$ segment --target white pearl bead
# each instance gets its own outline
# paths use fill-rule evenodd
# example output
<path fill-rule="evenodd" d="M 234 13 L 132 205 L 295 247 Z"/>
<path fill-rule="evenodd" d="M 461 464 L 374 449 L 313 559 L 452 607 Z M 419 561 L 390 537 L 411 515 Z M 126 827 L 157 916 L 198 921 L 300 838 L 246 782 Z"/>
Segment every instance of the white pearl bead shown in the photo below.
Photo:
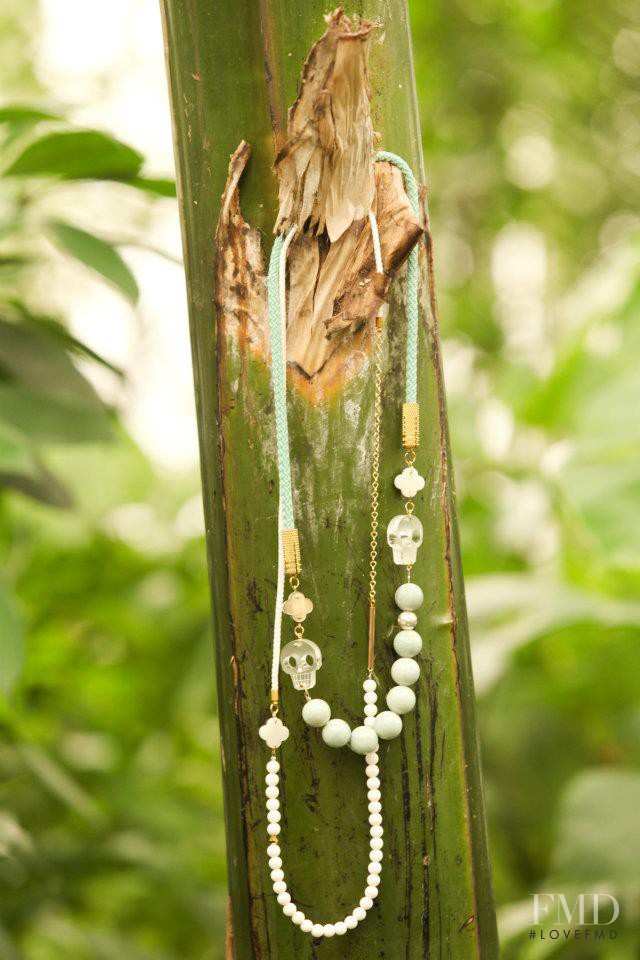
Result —
<path fill-rule="evenodd" d="M 416 584 L 411 582 L 400 584 L 395 593 L 395 601 L 398 607 L 404 611 L 415 611 L 422 605 L 424 598 L 422 589 Z"/>
<path fill-rule="evenodd" d="M 376 838 L 371 838 L 370 843 L 370 848 L 373 850 L 379 850 L 383 849 L 383 842 L 382 838 Z"/>
<path fill-rule="evenodd" d="M 379 774 L 379 768 L 377 764 L 368 764 L 365 769 L 365 773 L 367 777 L 377 777 Z"/>
<path fill-rule="evenodd" d="M 371 801 L 368 805 L 368 809 L 370 813 L 380 813 L 382 809 L 382 804 L 378 801 Z"/>
<path fill-rule="evenodd" d="M 387 704 L 390 710 L 399 715 L 403 715 L 408 713 L 415 707 L 416 699 L 415 691 L 406 686 L 395 686 L 390 689 L 386 697 Z"/>
<path fill-rule="evenodd" d="M 399 735 L 402 729 L 402 718 L 392 711 L 383 711 L 376 718 L 375 730 L 380 739 L 389 740 L 394 738 Z"/>
<path fill-rule="evenodd" d="M 345 935 L 348 929 L 344 921 L 338 921 L 335 925 L 335 931 L 336 935 L 340 936 Z"/>
<path fill-rule="evenodd" d="M 273 857 L 280 856 L 281 852 L 280 846 L 276 843 L 271 843 L 267 848 L 267 853 L 270 857 L 273 856 Z"/>
<path fill-rule="evenodd" d="M 364 755 L 376 749 L 378 745 L 378 739 L 373 729 L 363 726 L 359 726 L 352 731 L 350 741 L 350 747 L 355 753 Z"/>
<path fill-rule="evenodd" d="M 373 765 L 378 763 L 378 752 L 373 751 L 365 756 L 366 763 L 369 765 Z"/>
<path fill-rule="evenodd" d="M 349 929 L 355 929 L 358 924 L 358 920 L 353 914 L 349 914 L 351 915 L 346 916 L 344 920 L 345 926 Z"/>
<path fill-rule="evenodd" d="M 268 799 L 266 803 L 266 807 L 268 811 L 279 810 L 279 799 Z"/>
<path fill-rule="evenodd" d="M 403 630 L 398 633 L 394 639 L 393 644 L 395 650 L 398 655 L 404 657 L 415 657 L 422 651 L 422 639 L 418 633 L 414 630 Z"/>
<path fill-rule="evenodd" d="M 351 735 L 351 729 L 345 720 L 337 719 L 330 719 L 322 729 L 322 739 L 329 747 L 339 748 L 344 746 L 349 742 Z"/>
<path fill-rule="evenodd" d="M 267 820 L 271 823 L 278 823 L 281 819 L 282 813 L 278 810 L 270 810 L 267 814 Z"/>
<path fill-rule="evenodd" d="M 382 871 L 381 863 L 373 861 L 368 864 L 368 873 L 372 875 L 380 874 Z"/>
<path fill-rule="evenodd" d="M 324 933 L 324 929 L 323 925 L 315 923 L 317 924 L 313 924 L 311 931 L 312 937 L 317 938 L 322 937 Z"/>
<path fill-rule="evenodd" d="M 365 889 L 365 896 L 373 900 L 376 898 L 379 892 L 377 886 L 367 886 Z"/>
<path fill-rule="evenodd" d="M 275 773 L 268 773 L 265 778 L 265 783 L 269 786 L 277 786 L 279 782 L 279 776 Z"/>
<path fill-rule="evenodd" d="M 332 924 L 324 924 L 323 931 L 324 937 L 333 937 L 335 934 L 335 926 Z"/>
<path fill-rule="evenodd" d="M 401 629 L 414 629 L 418 621 L 417 615 L 415 613 L 408 611 L 403 611 L 398 615 L 397 622 Z"/>
<path fill-rule="evenodd" d="M 300 926 L 302 931 L 306 933 L 310 933 L 313 927 L 313 923 L 310 919 L 306 918 L 302 921 Z"/>
<path fill-rule="evenodd" d="M 305 915 L 302 911 L 298 910 L 291 917 L 293 923 L 298 926 L 302 924 L 305 919 Z"/>
<path fill-rule="evenodd" d="M 372 849 L 370 852 L 370 862 L 382 862 L 383 858 L 383 854 L 382 850 Z"/>
<path fill-rule="evenodd" d="M 369 874 L 367 878 L 367 884 L 371 887 L 376 887 L 380 884 L 381 880 L 380 875 Z"/>
<path fill-rule="evenodd" d="M 352 916 L 358 921 L 364 920 L 366 917 L 366 910 L 360 906 L 353 909 Z"/>
<path fill-rule="evenodd" d="M 418 679 L 420 675 L 420 666 L 416 661 L 408 658 L 398 658 L 391 667 L 391 674 L 395 683 L 402 686 L 408 686 L 414 684 Z"/>
<path fill-rule="evenodd" d="M 374 691 L 367 691 L 364 695 L 364 702 L 367 704 L 375 704 L 377 701 L 377 693 Z"/>
<path fill-rule="evenodd" d="M 286 891 L 284 891 L 279 893 L 277 897 L 277 901 L 281 906 L 285 906 L 291 902 L 291 895 Z"/>
<path fill-rule="evenodd" d="M 283 907 L 283 914 L 288 917 L 292 917 L 297 911 L 297 906 L 293 903 L 289 903 Z"/>
<path fill-rule="evenodd" d="M 282 862 L 283 862 L 281 857 L 270 857 L 268 863 L 269 861 L 269 867 L 271 870 L 278 869 L 282 869 Z"/>
<path fill-rule="evenodd" d="M 361 908 L 366 911 L 371 909 L 373 906 L 373 899 L 364 895 L 359 902 Z"/>
<path fill-rule="evenodd" d="M 279 794 L 279 788 L 276 786 L 267 786 L 265 792 L 266 798 L 273 799 L 278 798 Z"/>
<path fill-rule="evenodd" d="M 278 773 L 280 769 L 280 765 L 278 761 L 274 759 L 270 759 L 266 764 L 266 768 L 269 773 Z"/>
<path fill-rule="evenodd" d="M 277 868 L 271 870 L 271 881 L 280 881 L 284 880 L 284 873 L 281 869 Z"/>
<path fill-rule="evenodd" d="M 273 883 L 273 887 L 274 893 L 278 894 L 278 895 L 286 893 L 286 884 L 282 879 L 281 881 L 277 881 Z M 288 902 L 287 900 L 282 902 Z"/>
<path fill-rule="evenodd" d="M 367 692 L 375 691 L 377 687 L 376 681 L 372 678 L 367 678 L 363 683 L 363 689 Z"/>
<path fill-rule="evenodd" d="M 381 798 L 381 791 L 378 789 L 369 789 L 367 796 L 368 801 L 379 801 Z"/>
<path fill-rule="evenodd" d="M 281 831 L 281 825 L 278 823 L 269 823 L 268 825 L 267 832 L 269 836 L 278 836 Z"/>
<path fill-rule="evenodd" d="M 371 777 L 367 779 L 367 789 L 379 789 L 381 784 L 381 780 L 377 777 Z"/>
<path fill-rule="evenodd" d="M 377 712 L 377 705 L 367 703 L 364 707 L 364 715 L 370 717 L 376 716 Z"/>
<path fill-rule="evenodd" d="M 311 727 L 321 727 L 329 721 L 331 714 L 331 710 L 329 704 L 322 699 L 316 698 L 306 702 L 302 710 L 302 716 L 304 721 Z"/>
<path fill-rule="evenodd" d="M 363 722 L 364 726 L 373 729 L 375 728 L 375 720 L 376 720 L 375 716 L 365 716 Z"/>
<path fill-rule="evenodd" d="M 382 821 L 382 817 L 380 813 L 373 813 L 369 815 L 369 823 L 373 826 L 381 825 Z"/>
<path fill-rule="evenodd" d="M 378 826 L 374 827 L 371 827 L 370 832 L 370 836 L 374 839 L 383 837 L 383 830 L 382 826 Z"/>

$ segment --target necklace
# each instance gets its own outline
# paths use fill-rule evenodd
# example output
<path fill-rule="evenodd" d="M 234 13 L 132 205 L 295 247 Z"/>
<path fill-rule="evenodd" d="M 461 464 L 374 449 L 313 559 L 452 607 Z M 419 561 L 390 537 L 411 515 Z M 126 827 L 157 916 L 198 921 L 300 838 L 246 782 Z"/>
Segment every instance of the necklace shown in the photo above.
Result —
<path fill-rule="evenodd" d="M 258 732 L 272 752 L 266 766 L 266 798 L 269 866 L 273 889 L 284 914 L 304 932 L 315 938 L 341 936 L 364 920 L 378 894 L 383 857 L 382 801 L 378 747 L 380 740 L 392 740 L 402 732 L 403 716 L 414 708 L 417 699 L 412 688 L 420 676 L 420 667 L 414 658 L 421 652 L 422 639 L 416 631 L 418 610 L 424 601 L 422 589 L 412 581 L 412 571 L 423 536 L 422 524 L 414 514 L 414 498 L 426 483 L 414 465 L 419 441 L 419 406 L 417 401 L 418 311 L 418 250 L 414 247 L 407 260 L 407 332 L 405 401 L 402 405 L 402 442 L 405 466 L 393 482 L 405 500 L 404 513 L 394 516 L 387 527 L 387 542 L 392 549 L 394 564 L 406 567 L 407 580 L 395 590 L 399 629 L 392 643 L 398 656 L 390 670 L 394 685 L 385 696 L 388 709 L 378 712 L 378 684 L 374 675 L 379 515 L 379 493 L 384 336 L 388 307 L 383 304 L 374 321 L 374 405 L 370 493 L 369 612 L 367 676 L 363 683 L 363 723 L 352 730 L 345 720 L 332 717 L 329 702 L 309 695 L 323 662 L 319 645 L 305 637 L 304 622 L 313 609 L 313 602 L 299 589 L 302 566 L 299 537 L 294 521 L 286 395 L 286 258 L 297 229 L 294 225 L 285 236 L 279 234 L 274 241 L 268 273 L 268 303 L 279 481 L 278 566 L 271 679 L 270 717 Z M 364 895 L 351 913 L 334 923 L 316 923 L 299 910 L 287 888 L 279 839 L 282 830 L 279 791 L 280 764 L 276 753 L 290 733 L 279 716 L 279 672 L 281 667 L 304 697 L 302 717 L 309 727 L 320 728 L 323 742 L 332 749 L 346 747 L 365 758 L 370 854 Z M 416 216 L 420 214 L 416 180 L 408 164 L 395 154 L 379 151 L 375 160 L 392 163 L 402 171 L 406 193 Z M 383 273 L 381 247 L 375 214 L 369 213 L 377 273 Z M 294 638 L 281 650 L 282 612 L 294 620 Z M 284 601 L 285 579 L 288 575 L 291 592 Z"/>

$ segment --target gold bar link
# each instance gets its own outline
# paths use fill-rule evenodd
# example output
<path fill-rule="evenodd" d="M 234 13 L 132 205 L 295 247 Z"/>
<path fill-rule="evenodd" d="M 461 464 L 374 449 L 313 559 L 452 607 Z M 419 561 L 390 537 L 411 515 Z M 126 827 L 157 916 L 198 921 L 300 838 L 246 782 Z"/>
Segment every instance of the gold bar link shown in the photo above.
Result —
<path fill-rule="evenodd" d="M 301 572 L 301 556 L 298 530 L 296 528 L 288 529 L 282 531 L 282 540 L 285 568 L 287 576 L 298 576 Z"/>
<path fill-rule="evenodd" d="M 419 403 L 404 403 L 402 406 L 402 441 L 404 449 L 413 449 L 419 447 L 420 422 Z"/>
<path fill-rule="evenodd" d="M 375 603 L 370 602 L 369 609 L 368 645 L 368 671 L 373 671 L 374 667 L 375 653 L 375 625 L 376 607 Z"/>

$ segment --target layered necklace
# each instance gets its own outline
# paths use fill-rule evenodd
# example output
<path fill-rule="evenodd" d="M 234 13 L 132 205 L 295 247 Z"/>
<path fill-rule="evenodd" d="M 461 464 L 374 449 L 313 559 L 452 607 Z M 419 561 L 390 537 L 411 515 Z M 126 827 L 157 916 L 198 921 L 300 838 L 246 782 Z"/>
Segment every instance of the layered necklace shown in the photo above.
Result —
<path fill-rule="evenodd" d="M 406 298 L 407 330 L 405 401 L 402 405 L 402 445 L 404 449 L 404 466 L 393 482 L 404 500 L 404 512 L 393 517 L 387 527 L 387 541 L 392 550 L 394 563 L 406 568 L 406 581 L 395 590 L 395 602 L 400 611 L 393 646 L 398 656 L 391 668 L 393 685 L 386 695 L 387 710 L 378 711 L 378 683 L 374 675 L 378 545 L 383 353 L 388 306 L 382 305 L 374 321 L 374 404 L 370 496 L 369 611 L 367 675 L 362 685 L 364 693 L 363 723 L 352 729 L 344 719 L 334 716 L 327 700 L 309 696 L 323 662 L 319 645 L 305 637 L 304 622 L 314 606 L 299 588 L 302 569 L 299 537 L 294 518 L 289 445 L 286 380 L 286 263 L 288 249 L 297 229 L 294 225 L 285 235 L 275 237 L 268 274 L 268 304 L 279 482 L 278 560 L 269 718 L 258 732 L 272 752 L 266 764 L 266 797 L 269 869 L 273 890 L 285 916 L 312 938 L 342 936 L 365 919 L 379 893 L 383 856 L 383 826 L 378 747 L 380 740 L 392 740 L 402 732 L 403 716 L 413 709 L 417 700 L 412 688 L 420 676 L 420 667 L 415 658 L 423 648 L 415 614 L 423 602 L 423 590 L 412 580 L 412 571 L 423 536 L 422 524 L 414 514 L 414 499 L 426 482 L 414 465 L 419 441 L 419 408 L 417 396 L 418 324 L 418 252 L 415 246 L 408 257 Z M 319 923 L 306 916 L 293 901 L 285 879 L 280 838 L 283 828 L 279 794 L 280 765 L 276 753 L 290 733 L 279 716 L 279 668 L 291 677 L 294 688 L 303 694 L 302 719 L 310 727 L 319 729 L 325 745 L 335 749 L 346 747 L 364 757 L 368 808 L 370 854 L 364 895 L 348 915 L 334 923 Z M 388 162 L 401 169 L 406 193 L 415 214 L 420 216 L 417 183 L 408 163 L 393 153 L 378 152 L 375 160 Z M 376 218 L 371 210 L 369 216 L 377 272 L 384 273 Z M 282 613 L 294 621 L 294 638 L 281 649 Z M 285 602 L 284 595 L 287 576 L 291 590 Z"/>

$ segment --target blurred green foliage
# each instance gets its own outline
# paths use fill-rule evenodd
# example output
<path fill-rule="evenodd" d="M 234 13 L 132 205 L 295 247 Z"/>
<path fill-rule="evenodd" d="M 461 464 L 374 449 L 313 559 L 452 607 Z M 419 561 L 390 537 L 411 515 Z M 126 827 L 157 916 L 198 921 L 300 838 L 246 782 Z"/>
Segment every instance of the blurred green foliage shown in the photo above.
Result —
<path fill-rule="evenodd" d="M 629 0 L 461 0 L 421 4 L 412 4 L 417 73 L 430 186 L 459 508 L 471 616 L 487 803 L 505 959 L 630 960 L 638 955 L 640 756 L 640 426 L 640 326 L 640 8 Z M 77 130 L 47 108 L 24 55 L 16 59 L 5 89 L 32 99 L 0 110 L 1 213 L 0 220 L 0 537 L 0 624 L 0 960 L 179 960 L 223 957 L 224 845 L 204 549 L 197 527 L 197 477 L 160 477 L 131 442 L 86 375 L 103 360 L 69 334 L 63 317 L 52 316 L 30 281 L 37 263 L 57 250 L 77 259 L 135 303 L 136 279 L 113 241 L 48 215 L 41 198 L 68 178 L 116 179 L 139 191 L 168 196 L 170 183 L 143 178 L 139 153 L 97 131 Z M 531 893 L 555 890 L 572 897 L 598 888 L 622 901 L 616 941 L 531 941 Z M 33 6 L 8 5 L 0 23 L 0 53 L 28 36 Z"/>

